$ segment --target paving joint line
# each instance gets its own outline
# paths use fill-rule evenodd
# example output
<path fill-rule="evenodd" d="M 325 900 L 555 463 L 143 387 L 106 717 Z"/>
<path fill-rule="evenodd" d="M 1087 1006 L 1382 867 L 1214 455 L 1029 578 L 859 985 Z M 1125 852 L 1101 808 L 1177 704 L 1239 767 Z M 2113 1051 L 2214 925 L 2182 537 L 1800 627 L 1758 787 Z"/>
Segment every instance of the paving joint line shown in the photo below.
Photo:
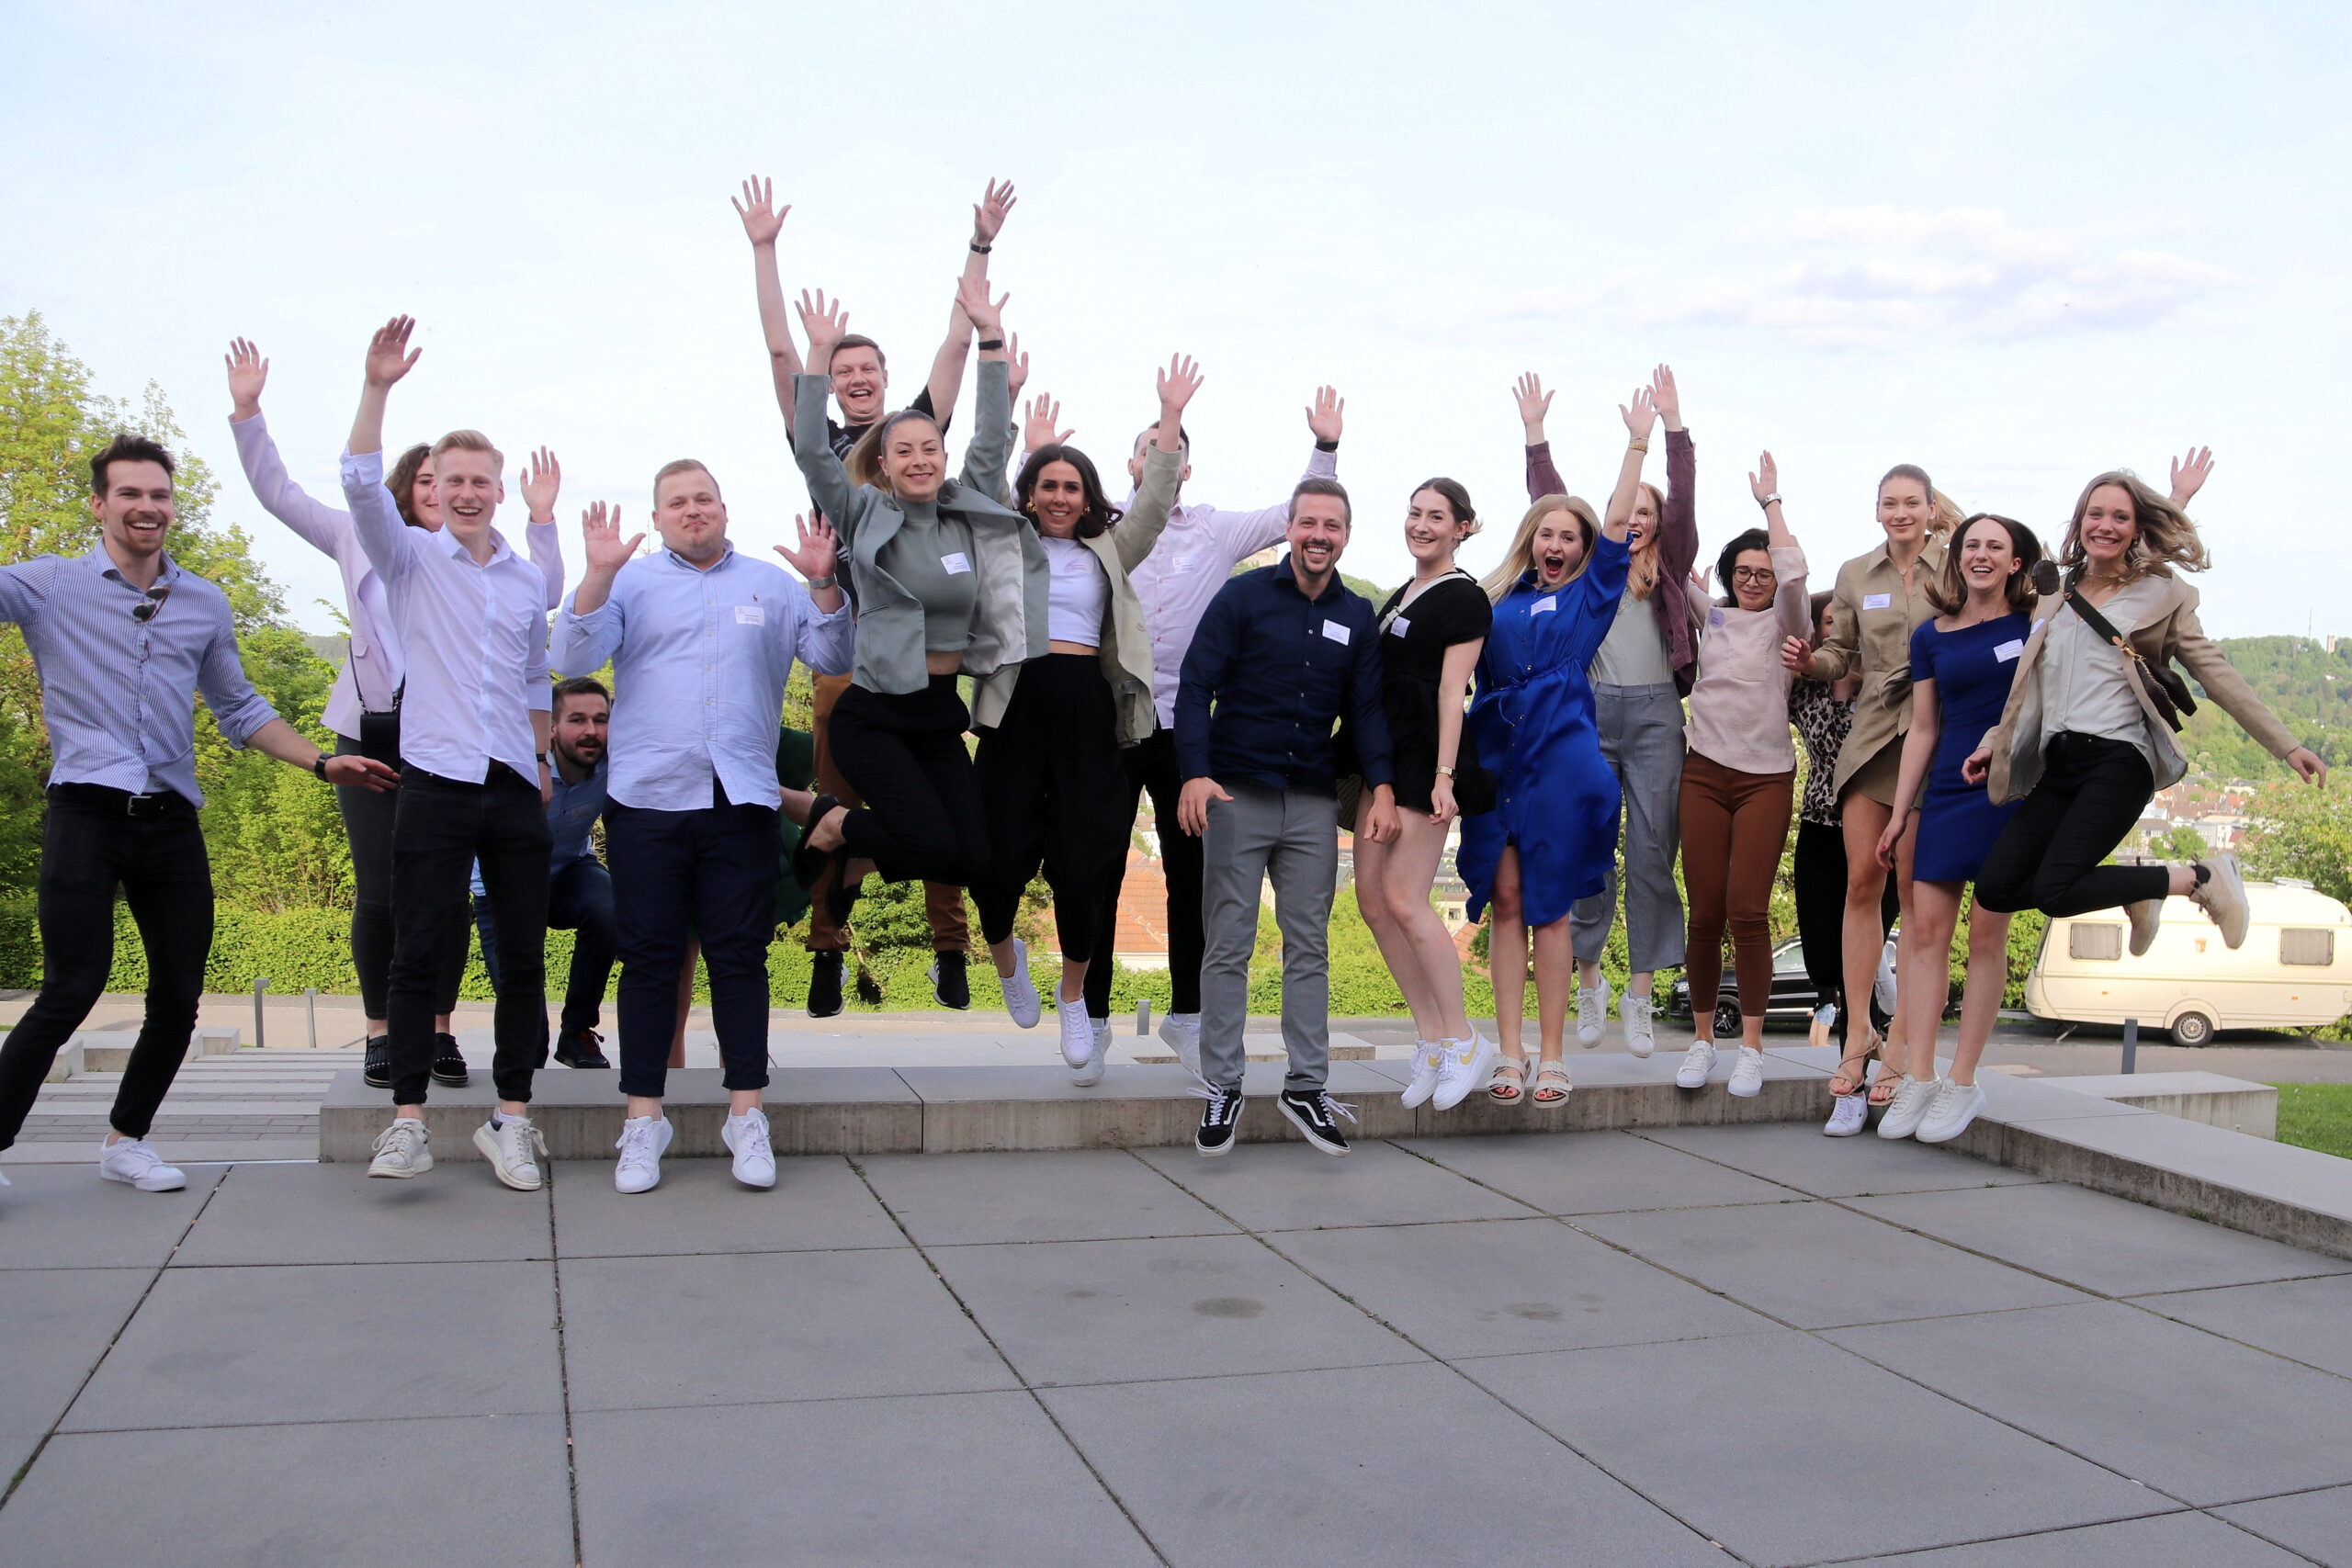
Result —
<path fill-rule="evenodd" d="M 572 1406 L 569 1381 L 569 1359 L 563 1303 L 562 1266 L 554 1195 L 556 1179 L 555 1161 L 545 1160 L 544 1190 L 549 1247 L 556 1346 L 563 1431 L 568 1497 L 575 1568 L 584 1562 Z"/>

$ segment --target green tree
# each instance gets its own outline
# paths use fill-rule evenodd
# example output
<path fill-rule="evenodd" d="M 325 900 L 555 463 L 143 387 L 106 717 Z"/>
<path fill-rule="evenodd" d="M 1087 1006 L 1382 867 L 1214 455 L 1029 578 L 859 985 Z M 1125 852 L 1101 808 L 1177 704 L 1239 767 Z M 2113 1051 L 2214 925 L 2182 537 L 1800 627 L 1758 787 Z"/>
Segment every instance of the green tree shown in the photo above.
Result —
<path fill-rule="evenodd" d="M 2260 877 L 2298 877 L 2332 897 L 2352 904 L 2352 799 L 2341 785 L 2320 789 L 2293 779 L 2267 785 L 2247 807 L 2248 824 L 2243 852 L 2247 869 Z"/>

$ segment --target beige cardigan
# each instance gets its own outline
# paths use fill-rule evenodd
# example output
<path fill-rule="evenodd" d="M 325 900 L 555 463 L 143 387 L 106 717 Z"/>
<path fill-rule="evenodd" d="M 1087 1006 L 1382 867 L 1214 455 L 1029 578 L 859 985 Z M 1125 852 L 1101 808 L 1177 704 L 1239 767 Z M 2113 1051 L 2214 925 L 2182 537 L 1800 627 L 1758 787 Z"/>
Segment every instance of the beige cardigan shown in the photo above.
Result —
<path fill-rule="evenodd" d="M 1851 777 L 1890 743 L 1907 733 L 1911 716 L 1909 648 L 1912 631 L 1938 613 L 1924 591 L 1943 570 L 1944 548 L 1930 542 L 1915 562 L 1909 592 L 1883 545 L 1842 564 L 1836 578 L 1826 635 L 1811 659 L 1808 675 L 1814 680 L 1831 684 L 1851 673 L 1860 675 L 1851 728 L 1838 756 L 1833 788 L 1840 795 Z M 1884 599 L 1878 607 L 1865 607 L 1873 597 Z"/>

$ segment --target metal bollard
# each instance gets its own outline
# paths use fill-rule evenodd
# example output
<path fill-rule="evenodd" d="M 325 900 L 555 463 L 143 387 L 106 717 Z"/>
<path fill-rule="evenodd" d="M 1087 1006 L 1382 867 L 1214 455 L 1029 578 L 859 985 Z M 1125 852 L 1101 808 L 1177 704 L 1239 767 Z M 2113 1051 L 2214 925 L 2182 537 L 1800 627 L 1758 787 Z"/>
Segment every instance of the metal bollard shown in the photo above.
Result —
<path fill-rule="evenodd" d="M 2131 1075 L 2136 1073 L 2136 1053 L 2139 1032 L 2139 1021 L 2135 1018 L 2127 1018 L 2123 1024 L 2121 1073 Z"/>
<path fill-rule="evenodd" d="M 305 995 L 309 1048 L 316 1050 L 318 1046 L 316 1029 L 315 1004 L 318 992 L 315 987 L 305 987 Z"/>
<path fill-rule="evenodd" d="M 1151 1005 L 1148 998 L 1139 1002 L 1136 1023 L 1136 1033 L 1137 1037 L 1147 1037 L 1149 1032 Z"/>
<path fill-rule="evenodd" d="M 264 994 L 270 982 L 269 976 L 257 976 L 254 983 L 254 1005 L 255 1044 L 257 1049 L 266 1047 Z"/>

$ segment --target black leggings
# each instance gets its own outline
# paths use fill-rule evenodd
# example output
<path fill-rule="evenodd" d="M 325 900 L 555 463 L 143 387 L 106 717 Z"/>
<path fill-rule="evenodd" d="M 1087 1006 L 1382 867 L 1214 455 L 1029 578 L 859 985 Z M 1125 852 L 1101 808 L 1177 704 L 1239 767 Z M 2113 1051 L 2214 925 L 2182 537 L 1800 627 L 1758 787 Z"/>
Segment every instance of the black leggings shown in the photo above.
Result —
<path fill-rule="evenodd" d="M 1983 863 L 1975 886 L 1977 899 L 1987 910 L 2007 913 L 2032 907 L 2052 917 L 2070 917 L 2167 896 L 2170 874 L 2165 867 L 2105 865 L 2099 863 L 2123 841 L 2154 794 L 2153 773 L 2143 753 L 2129 742 L 2062 731 L 2044 747 L 2044 772 L 2004 829 Z"/>
<path fill-rule="evenodd" d="M 882 694 L 854 684 L 843 694 L 831 715 L 829 740 L 834 763 L 865 805 L 847 812 L 842 828 L 851 854 L 872 860 L 885 881 L 921 880 L 972 888 L 987 881 L 989 863 L 989 837 L 975 766 L 963 740 L 970 718 L 953 676 L 933 675 L 923 692 Z"/>
<path fill-rule="evenodd" d="M 1843 1044 L 1849 1012 L 1844 994 L 1842 930 L 1848 865 L 1841 826 L 1799 821 L 1792 861 L 1792 875 L 1797 923 L 1806 968 L 1816 996 L 1839 1007 L 1834 1035 Z M 1899 914 L 1899 897 L 1892 875 L 1886 879 L 1880 907 L 1882 939 Z"/>
<path fill-rule="evenodd" d="M 388 1019 L 389 976 L 394 946 L 391 894 L 391 843 L 399 792 L 336 786 L 337 807 L 346 831 L 355 884 L 350 942 L 366 1020 Z M 334 755 L 364 755 L 399 771 L 399 714 L 363 714 L 361 739 L 335 735 Z M 455 1007 L 470 947 L 471 899 L 457 907 L 454 930 L 436 979 L 435 1016 L 449 1014 Z"/>
<path fill-rule="evenodd" d="M 1166 939 L 1172 1013 L 1197 1015 L 1201 1010 L 1199 987 L 1204 948 L 1203 908 L 1203 840 L 1178 826 L 1178 807 L 1182 783 L 1171 729 L 1157 728 L 1148 739 L 1122 753 L 1125 774 L 1121 809 L 1123 830 L 1132 828 L 1139 795 L 1148 792 L 1152 801 L 1166 897 Z M 1106 961 L 1091 966 L 1084 983 L 1089 1015 L 1102 1020 L 1110 1013 L 1116 919 L 1125 870 L 1124 849 L 1098 910 L 1095 952 Z"/>
<path fill-rule="evenodd" d="M 1061 954 L 1069 963 L 1090 962 L 1096 953 L 1100 909 L 1123 863 L 1132 801 L 1117 746 L 1116 705 L 1097 654 L 1051 653 L 1024 663 L 1002 720 L 980 737 L 976 763 L 992 852 L 990 874 L 974 892 L 986 940 L 993 944 L 1012 936 L 1022 894 L 1041 866 L 1052 893 Z"/>

